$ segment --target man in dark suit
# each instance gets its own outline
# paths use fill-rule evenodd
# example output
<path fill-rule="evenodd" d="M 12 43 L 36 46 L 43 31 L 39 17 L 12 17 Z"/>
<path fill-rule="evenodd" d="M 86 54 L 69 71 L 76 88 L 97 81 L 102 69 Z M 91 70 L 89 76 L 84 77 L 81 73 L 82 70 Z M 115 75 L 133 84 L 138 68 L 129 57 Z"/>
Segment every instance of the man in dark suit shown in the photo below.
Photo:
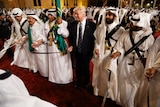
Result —
<path fill-rule="evenodd" d="M 85 7 L 77 7 L 74 9 L 75 21 L 71 23 L 68 27 L 70 35 L 69 36 L 69 42 L 70 48 L 69 46 L 68 51 L 72 52 L 72 56 L 73 54 L 75 59 L 76 65 L 76 76 L 77 78 L 75 86 L 76 85 L 81 85 L 85 87 L 86 89 L 88 86 L 88 85 L 90 78 L 89 64 L 93 54 L 94 45 L 94 41 L 95 39 L 93 34 L 96 28 L 96 24 L 93 22 L 89 21 L 86 17 L 86 11 Z"/>
<path fill-rule="evenodd" d="M 11 32 L 11 25 L 9 21 L 7 20 L 6 19 L 6 15 L 2 12 L 4 11 L 0 10 L 0 39 L 2 40 L 3 44 L 4 45 L 7 39 L 8 40 L 10 38 Z M 7 54 L 9 58 L 12 58 L 13 57 L 13 53 L 11 48 L 7 49 Z"/>

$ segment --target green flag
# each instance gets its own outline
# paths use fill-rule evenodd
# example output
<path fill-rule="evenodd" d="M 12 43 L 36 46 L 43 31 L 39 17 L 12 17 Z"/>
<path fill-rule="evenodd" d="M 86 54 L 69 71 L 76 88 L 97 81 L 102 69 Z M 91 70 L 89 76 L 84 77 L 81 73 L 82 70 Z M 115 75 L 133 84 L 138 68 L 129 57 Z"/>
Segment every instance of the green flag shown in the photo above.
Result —
<path fill-rule="evenodd" d="M 59 27 L 58 28 L 58 24 L 55 24 L 53 30 L 55 36 L 55 40 L 56 38 L 58 48 L 62 53 L 66 53 L 67 47 L 67 46 L 63 37 L 63 36 L 58 34 L 57 31 Z M 55 0 L 57 13 L 57 17 L 62 17 L 61 4 L 60 0 Z"/>
<path fill-rule="evenodd" d="M 34 47 L 33 49 L 31 45 L 32 45 L 32 39 L 31 30 L 29 26 L 28 28 L 28 43 L 30 52 L 33 52 L 34 51 Z"/>
<path fill-rule="evenodd" d="M 55 0 L 57 12 L 57 17 L 61 17 L 62 15 L 61 8 L 61 4 L 60 0 Z"/>
<path fill-rule="evenodd" d="M 63 53 L 66 53 L 67 49 L 67 46 L 64 39 L 62 35 L 59 35 L 57 31 L 59 27 L 58 26 L 54 26 L 53 30 L 55 37 L 55 38 L 57 42 L 58 49 Z"/>

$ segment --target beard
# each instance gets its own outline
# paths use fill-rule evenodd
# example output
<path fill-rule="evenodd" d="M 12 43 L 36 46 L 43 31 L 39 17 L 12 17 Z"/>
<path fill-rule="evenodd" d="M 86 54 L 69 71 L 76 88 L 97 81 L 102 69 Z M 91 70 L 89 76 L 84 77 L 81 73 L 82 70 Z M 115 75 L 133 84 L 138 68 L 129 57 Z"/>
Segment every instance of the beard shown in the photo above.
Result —
<path fill-rule="evenodd" d="M 106 19 L 106 24 L 110 24 L 113 23 L 114 20 L 112 19 Z"/>

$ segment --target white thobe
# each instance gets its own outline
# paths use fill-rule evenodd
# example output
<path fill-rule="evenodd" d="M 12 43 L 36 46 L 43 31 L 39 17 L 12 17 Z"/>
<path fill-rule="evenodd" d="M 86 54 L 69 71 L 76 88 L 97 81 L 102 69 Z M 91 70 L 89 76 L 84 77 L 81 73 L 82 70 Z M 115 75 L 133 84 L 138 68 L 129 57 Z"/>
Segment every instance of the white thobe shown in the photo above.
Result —
<path fill-rule="evenodd" d="M 48 44 L 48 53 L 50 53 L 52 54 L 48 54 L 48 58 L 49 64 L 48 62 L 49 70 L 49 81 L 54 82 L 52 83 L 64 84 L 72 82 L 73 78 L 72 66 L 71 62 L 70 53 L 63 54 L 58 48 L 54 41 L 52 41 L 52 46 L 49 46 Z M 62 23 L 58 25 L 59 29 L 58 30 L 58 34 L 62 35 L 65 38 L 67 38 L 69 34 L 69 33 L 67 29 L 67 23 L 66 21 L 62 21 Z M 49 21 L 48 20 L 45 24 L 45 33 L 47 37 L 49 31 L 50 31 L 49 25 Z M 51 26 L 54 26 L 55 22 L 54 20 L 51 24 Z M 68 43 L 65 40 L 66 44 Z M 54 34 L 53 35 L 54 37 Z"/>
<path fill-rule="evenodd" d="M 117 24 L 113 22 L 113 23 L 109 25 L 106 28 L 106 25 L 102 24 L 98 26 L 94 34 L 96 39 L 95 42 L 95 48 L 93 49 L 99 49 L 100 54 L 99 58 L 94 52 L 94 56 L 93 61 L 92 59 L 94 65 L 93 72 L 92 84 L 94 88 L 94 94 L 96 95 L 105 96 L 105 94 L 108 94 L 107 97 L 113 99 L 111 100 L 115 100 L 117 95 L 117 71 L 117 59 L 110 59 L 111 51 L 112 50 L 106 49 L 105 48 L 105 47 L 109 47 L 108 44 L 108 42 L 105 42 L 106 33 L 106 29 L 109 31 L 107 32 L 111 32 L 111 31 Z M 115 39 L 116 41 L 120 37 L 124 30 L 121 26 L 112 36 L 115 40 L 109 39 L 112 46 L 113 47 L 114 47 L 116 43 Z M 109 82 L 108 80 L 110 74 L 109 73 L 111 70 L 111 77 Z"/>
<path fill-rule="evenodd" d="M 124 107 L 136 107 L 137 102 L 135 101 L 138 99 L 137 95 L 139 87 L 140 87 L 140 83 L 142 80 L 143 75 L 144 67 L 142 63 L 138 57 L 135 51 L 133 51 L 123 58 L 121 62 L 120 61 L 117 69 L 118 77 L 118 87 L 119 87 L 118 91 L 118 95 L 119 95 L 116 101 L 121 105 Z M 154 37 L 151 35 L 152 31 L 153 30 L 149 29 L 145 31 L 141 31 L 135 32 L 133 34 L 134 42 L 136 43 L 142 38 L 145 36 L 150 35 L 138 48 L 140 48 L 138 49 L 144 52 L 139 52 L 142 54 L 140 55 L 145 55 L 145 54 L 147 51 L 152 45 L 154 41 Z M 131 48 L 132 46 L 132 45 L 129 34 L 129 30 L 127 30 L 119 40 L 116 45 L 115 47 L 116 51 L 119 51 L 123 57 L 124 51 L 125 52 Z"/>
<path fill-rule="evenodd" d="M 159 45 L 160 41 L 160 37 L 158 37 L 152 47 L 150 48 L 148 56 L 147 55 L 146 69 L 153 67 L 157 70 L 156 71 L 153 77 L 148 81 L 148 80 L 144 75 L 143 79 L 144 78 L 142 82 L 141 81 L 140 93 L 142 93 L 139 98 L 138 101 L 139 101 L 138 106 L 143 107 L 147 107 L 149 103 L 149 107 L 159 107 L 160 105 L 160 92 L 159 94 L 160 86 L 160 47 Z"/>
<path fill-rule="evenodd" d="M 13 74 L 10 74 L 12 75 L 7 78 L 3 80 L 0 80 L 0 87 L 1 85 L 0 92 L 0 106 L 3 107 L 58 107 L 54 105 L 37 97 L 33 96 L 30 96 L 28 91 L 23 82 L 20 78 Z M 0 69 L 0 74 L 2 74 L 6 71 Z"/>
<path fill-rule="evenodd" d="M 21 32 L 20 31 L 20 26 L 16 20 L 14 18 L 14 22 L 12 26 L 12 32 L 10 40 L 12 41 L 12 43 L 16 42 L 21 39 L 21 43 L 16 43 L 14 54 L 14 59 L 11 64 L 11 65 L 15 65 L 19 67 L 32 69 L 33 70 L 34 68 L 32 62 L 31 55 L 28 49 L 28 41 L 21 38 L 23 37 Z M 29 25 L 28 22 L 26 22 L 23 27 L 23 29 L 27 34 L 28 26 Z M 21 24 L 26 20 L 27 20 L 26 18 L 22 18 L 21 22 L 19 23 Z M 14 32 L 14 28 L 15 26 L 15 30 Z M 15 35 L 12 34 L 15 33 Z M 26 34 L 25 36 L 27 36 Z"/>
<path fill-rule="evenodd" d="M 48 72 L 48 66 L 47 53 L 46 55 L 47 51 L 47 47 L 46 44 L 41 44 L 41 45 L 35 48 L 33 53 L 32 54 L 32 63 L 36 64 L 35 65 L 35 69 L 34 72 L 35 72 L 39 71 L 40 75 L 45 76 L 43 77 L 48 77 L 49 73 Z M 44 24 L 41 24 L 36 21 L 31 27 L 30 25 L 31 32 L 32 42 L 34 43 L 39 40 L 42 40 L 43 42 L 47 42 L 45 41 L 47 40 L 44 32 Z"/>

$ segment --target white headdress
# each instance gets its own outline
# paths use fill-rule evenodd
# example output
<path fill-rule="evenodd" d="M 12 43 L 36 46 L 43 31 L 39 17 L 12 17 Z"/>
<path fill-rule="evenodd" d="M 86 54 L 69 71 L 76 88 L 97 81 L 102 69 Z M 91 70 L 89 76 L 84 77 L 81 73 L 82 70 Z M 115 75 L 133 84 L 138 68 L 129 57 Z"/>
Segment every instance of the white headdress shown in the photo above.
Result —
<path fill-rule="evenodd" d="M 24 13 L 23 12 L 20 8 L 14 8 L 12 11 L 12 13 L 14 17 L 19 16 L 20 16 Z"/>
<path fill-rule="evenodd" d="M 95 17 L 97 13 L 100 9 L 99 7 L 98 7 L 94 9 L 93 12 L 93 17 L 92 15 L 94 21 L 95 19 Z"/>
<path fill-rule="evenodd" d="M 122 9 L 119 9 L 119 19 L 121 23 L 124 17 L 125 17 L 128 12 L 128 10 L 124 8 L 120 8 Z"/>
<path fill-rule="evenodd" d="M 98 24 L 102 23 L 100 24 L 105 24 L 105 17 L 106 13 L 105 15 L 106 9 L 105 8 L 101 8 L 99 12 L 98 23 Z"/>
<path fill-rule="evenodd" d="M 47 16 L 50 14 L 56 18 L 57 16 L 56 9 L 49 9 L 46 13 Z"/>
<path fill-rule="evenodd" d="M 37 22 L 41 24 L 42 26 L 43 24 L 43 23 L 40 19 L 35 13 L 34 11 L 29 11 L 31 12 L 27 13 L 27 17 L 32 17 L 37 20 Z"/>
<path fill-rule="evenodd" d="M 141 28 L 146 29 L 150 28 L 150 26 L 151 14 L 142 12 L 138 13 L 134 15 L 130 18 L 130 20 L 133 24 L 134 26 L 143 27 Z"/>
<path fill-rule="evenodd" d="M 6 73 L 5 72 L 5 71 L 1 69 L 0 70 L 0 74 Z"/>
<path fill-rule="evenodd" d="M 114 22 L 119 23 L 119 19 L 118 8 L 112 7 L 108 7 L 106 10 L 106 12 L 110 12 L 113 13 L 116 17 L 114 21 Z"/>

